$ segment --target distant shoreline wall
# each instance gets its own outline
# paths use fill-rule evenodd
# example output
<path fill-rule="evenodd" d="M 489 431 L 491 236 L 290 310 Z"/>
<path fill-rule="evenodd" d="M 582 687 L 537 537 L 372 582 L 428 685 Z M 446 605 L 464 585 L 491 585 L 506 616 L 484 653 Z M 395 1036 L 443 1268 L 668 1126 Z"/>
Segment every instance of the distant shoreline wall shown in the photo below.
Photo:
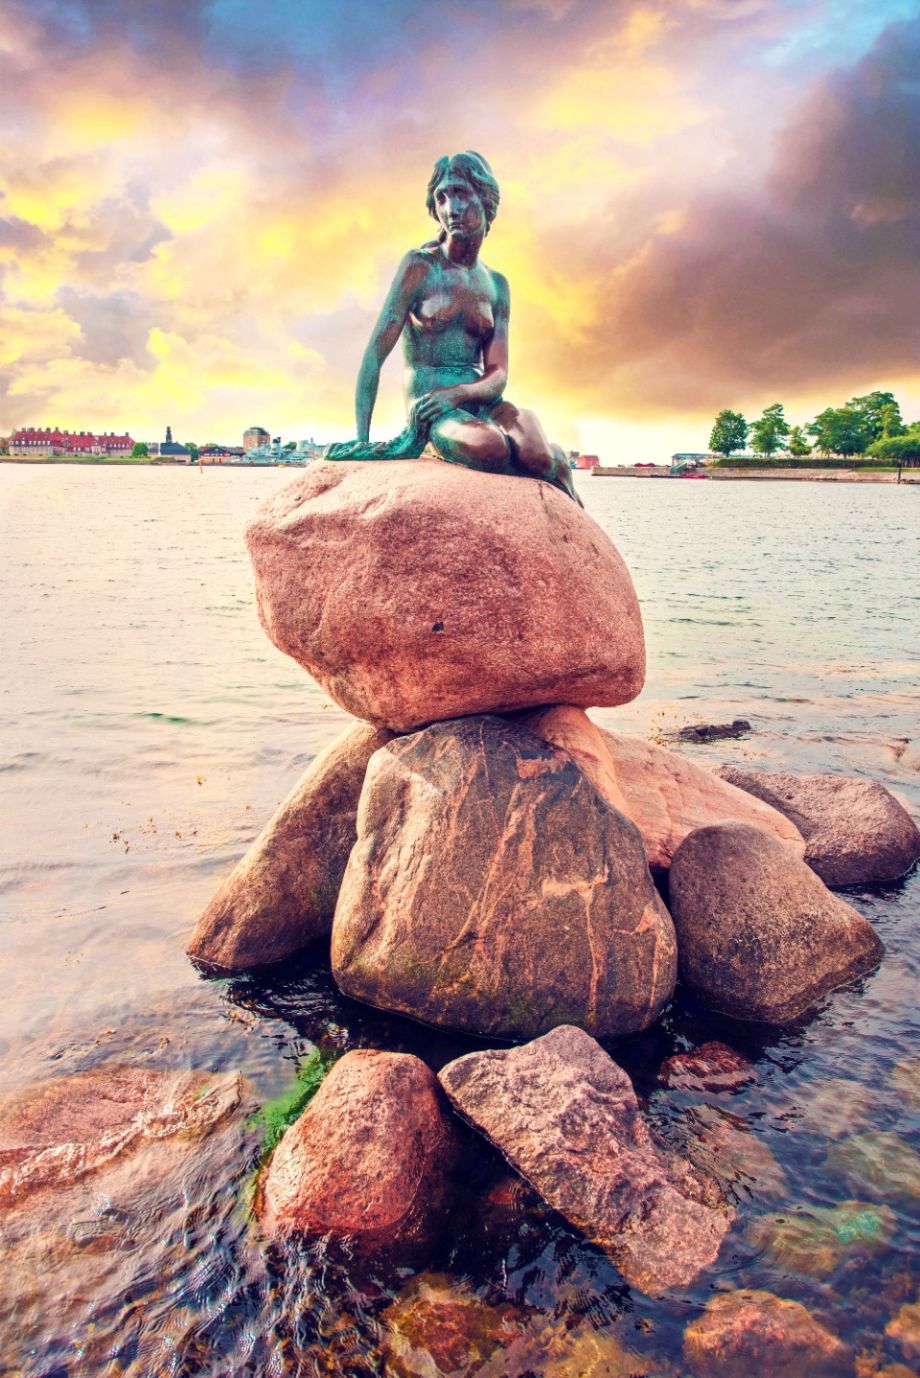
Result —
<path fill-rule="evenodd" d="M 779 468 L 767 470 L 737 469 L 719 467 L 705 471 L 706 480 L 729 481 L 768 481 L 787 480 L 796 481 L 898 484 L 898 469 L 868 471 L 862 472 L 850 469 L 797 469 Z M 592 473 L 599 476 L 644 479 L 669 477 L 667 466 L 657 466 L 651 470 L 638 471 L 628 468 L 598 466 Z M 903 468 L 901 475 L 901 485 L 920 485 L 920 469 Z M 674 481 L 687 481 L 676 475 Z"/>

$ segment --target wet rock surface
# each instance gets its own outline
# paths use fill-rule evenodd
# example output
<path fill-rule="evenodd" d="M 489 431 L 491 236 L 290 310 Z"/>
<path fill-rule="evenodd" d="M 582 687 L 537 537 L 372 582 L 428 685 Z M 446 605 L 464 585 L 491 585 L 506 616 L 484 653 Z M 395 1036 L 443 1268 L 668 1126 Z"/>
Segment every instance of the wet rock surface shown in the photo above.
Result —
<path fill-rule="evenodd" d="M 766 1291 L 744 1289 L 717 1296 L 685 1331 L 684 1354 L 696 1378 L 783 1378 L 839 1378 L 852 1372 L 852 1363 L 842 1342 L 819 1322 L 800 1303 L 784 1299 Z"/>
<path fill-rule="evenodd" d="M 11 1207 L 36 1192 L 67 1188 L 100 1172 L 145 1144 L 180 1136 L 189 1138 L 207 1133 L 239 1104 L 242 1084 L 235 1072 L 216 1076 L 186 1071 L 166 1072 L 140 1067 L 102 1065 L 88 1071 L 49 1080 L 10 1097 L 0 1107 L 0 1207 Z"/>
<path fill-rule="evenodd" d="M 901 803 L 883 786 L 874 780 L 836 775 L 797 775 L 790 773 L 749 772 L 725 765 L 716 772 L 722 778 L 785 814 L 798 828 L 806 842 L 805 860 L 829 887 L 887 884 L 905 875 L 920 857 L 920 831 Z"/>
<path fill-rule="evenodd" d="M 641 616 L 628 570 L 608 537 L 580 507 L 545 484 L 476 472 L 432 460 L 386 463 L 319 463 L 262 505 L 247 532 L 262 625 L 277 647 L 300 663 L 344 709 L 367 721 L 402 731 L 464 714 L 522 708 L 548 702 L 609 706 L 630 701 L 644 682 L 645 656 Z"/>
<path fill-rule="evenodd" d="M 425 1254 L 442 1229 L 452 1190 L 451 1175 L 456 1163 L 457 1143 L 433 1072 L 417 1057 L 407 1054 L 354 1050 L 333 1066 L 309 1106 L 279 1142 L 266 1168 L 259 1193 L 259 1212 L 265 1231 L 278 1238 L 295 1234 L 332 1237 L 360 1253 L 411 1262 Z"/>
<path fill-rule="evenodd" d="M 796 827 L 783 814 L 724 781 L 678 752 L 668 751 L 637 736 L 600 729 L 579 709 L 563 705 L 535 711 L 521 717 L 521 721 L 539 736 L 569 752 L 604 798 L 635 822 L 642 836 L 650 868 L 656 873 L 666 872 L 677 847 L 689 832 L 706 825 L 729 820 L 748 823 L 774 835 L 801 853 L 805 845 Z"/>
<path fill-rule="evenodd" d="M 674 735 L 677 739 L 692 742 L 707 742 L 716 740 L 737 738 L 747 735 L 751 730 L 751 723 L 744 719 L 734 719 L 731 723 L 719 724 L 692 724 L 686 725 L 677 730 Z"/>
<path fill-rule="evenodd" d="M 670 871 L 670 903 L 679 942 L 681 978 L 708 1007 L 738 1019 L 782 1024 L 793 1021 L 813 1007 L 825 994 L 876 965 L 885 950 L 871 926 L 857 911 L 830 893 L 809 867 L 779 841 L 745 824 L 722 824 L 696 830 L 682 843 L 675 854 Z"/>
<path fill-rule="evenodd" d="M 910 1144 L 893 1131 L 869 1131 L 861 1134 L 849 1135 L 832 1144 L 826 1159 L 828 1168 L 843 1179 L 851 1188 L 875 1197 L 898 1199 L 905 1202 L 920 1199 L 920 1156 Z"/>
<path fill-rule="evenodd" d="M 685 1165 L 669 1159 L 656 1147 L 642 1118 L 630 1079 L 590 1036 L 577 1028 L 561 1027 L 523 1047 L 470 1054 L 444 1067 L 439 1080 L 458 1111 L 499 1148 L 508 1160 L 554 1208 L 610 1255 L 628 1283 L 650 1294 L 686 1286 L 716 1259 L 732 1213 L 704 1204 L 708 1186 Z"/>
<path fill-rule="evenodd" d="M 685 1052 L 677 1053 L 666 1059 L 658 1069 L 657 1082 L 670 1089 L 688 1092 L 730 1093 L 741 1089 L 757 1079 L 756 1068 L 748 1059 L 720 1041 L 712 1040 Z"/>
<path fill-rule="evenodd" d="M 341 989 L 353 997 L 430 1023 L 478 1034 L 528 1038 L 562 1023 L 575 1023 L 601 1036 L 617 1036 L 649 1026 L 670 998 L 675 983 L 676 953 L 672 923 L 650 877 L 636 826 L 605 802 L 570 757 L 514 723 L 486 716 L 447 722 L 390 742 L 370 762 L 358 814 L 358 841 L 349 860 L 334 921 L 332 944 L 333 973 Z"/>
<path fill-rule="evenodd" d="M 884 1251 L 895 1229 L 895 1214 L 890 1208 L 859 1201 L 845 1201 L 834 1207 L 812 1207 L 792 1212 L 779 1212 L 759 1217 L 752 1221 L 748 1234 L 753 1245 L 784 1270 L 819 1279 L 827 1278 L 844 1260 L 855 1256 L 866 1256 Z"/>
<path fill-rule="evenodd" d="M 297 785 L 219 889 L 199 919 L 187 953 L 200 967 L 218 972 L 236 972 L 282 960 L 330 932 L 341 879 L 356 836 L 356 812 L 367 765 L 371 755 L 391 738 L 387 731 L 356 723 L 315 759 Z"/>

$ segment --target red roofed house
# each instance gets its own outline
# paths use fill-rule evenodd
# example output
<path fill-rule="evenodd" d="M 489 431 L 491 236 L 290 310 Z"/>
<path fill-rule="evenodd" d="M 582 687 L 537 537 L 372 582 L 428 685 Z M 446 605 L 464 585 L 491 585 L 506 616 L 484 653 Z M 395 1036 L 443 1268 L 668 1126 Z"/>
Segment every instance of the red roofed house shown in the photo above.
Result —
<path fill-rule="evenodd" d="M 128 434 L 117 435 L 113 432 L 97 435 L 92 433 L 63 431 L 57 428 L 23 428 L 10 435 L 9 446 L 10 456 L 33 459 L 67 455 L 111 457 L 130 456 L 135 442 Z"/>

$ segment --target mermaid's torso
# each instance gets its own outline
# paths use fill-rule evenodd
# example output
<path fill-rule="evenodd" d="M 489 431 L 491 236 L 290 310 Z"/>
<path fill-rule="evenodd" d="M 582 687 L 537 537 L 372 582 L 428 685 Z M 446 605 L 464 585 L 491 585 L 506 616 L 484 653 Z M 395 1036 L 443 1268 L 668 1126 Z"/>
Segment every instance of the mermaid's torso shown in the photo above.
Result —
<path fill-rule="evenodd" d="M 416 251 L 429 267 L 410 307 L 402 338 L 405 363 L 404 391 L 407 401 L 434 389 L 474 381 L 481 376 L 483 351 L 494 331 L 497 290 L 493 273 L 479 262 L 471 269 L 447 264 L 438 244 L 433 244 Z"/>

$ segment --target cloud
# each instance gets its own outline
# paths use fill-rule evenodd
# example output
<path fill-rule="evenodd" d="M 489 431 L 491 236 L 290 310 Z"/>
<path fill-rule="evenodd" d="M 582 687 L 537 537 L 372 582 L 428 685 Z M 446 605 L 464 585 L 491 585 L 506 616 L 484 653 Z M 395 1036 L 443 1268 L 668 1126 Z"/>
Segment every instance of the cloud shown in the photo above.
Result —
<path fill-rule="evenodd" d="M 753 194 L 700 194 L 683 210 L 676 233 L 651 232 L 627 260 L 592 249 L 600 308 L 573 361 L 585 383 L 579 394 L 586 400 L 602 398 L 628 412 L 733 403 L 744 396 L 859 382 L 865 376 L 904 376 L 916 371 L 920 288 L 915 249 L 920 239 L 920 91 L 915 76 L 920 60 L 920 21 L 892 25 L 857 66 L 819 81 L 787 123 L 765 184 Z"/>

